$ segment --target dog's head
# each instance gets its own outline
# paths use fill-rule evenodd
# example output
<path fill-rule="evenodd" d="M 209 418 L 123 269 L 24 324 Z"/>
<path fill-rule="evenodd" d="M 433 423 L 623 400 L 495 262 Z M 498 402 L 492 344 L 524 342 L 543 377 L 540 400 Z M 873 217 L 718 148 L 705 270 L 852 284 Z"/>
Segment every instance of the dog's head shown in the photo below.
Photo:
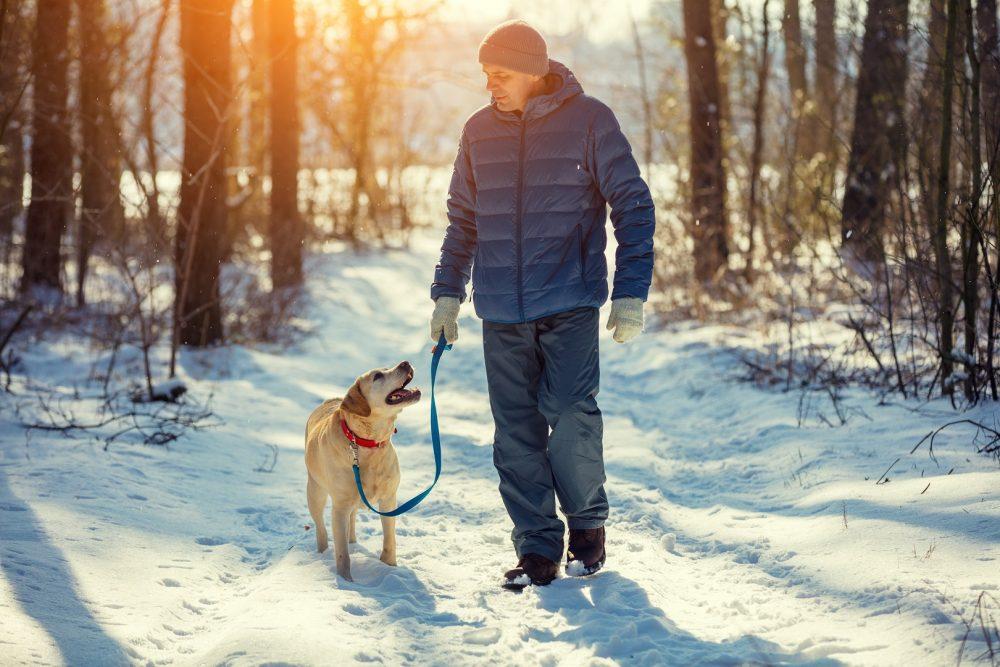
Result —
<path fill-rule="evenodd" d="M 422 394 L 418 388 L 406 389 L 407 385 L 413 378 L 413 366 L 407 361 L 403 361 L 390 369 L 374 369 L 358 377 L 347 393 L 341 404 L 342 409 L 364 417 L 375 416 L 393 416 L 407 406 L 418 402 Z"/>

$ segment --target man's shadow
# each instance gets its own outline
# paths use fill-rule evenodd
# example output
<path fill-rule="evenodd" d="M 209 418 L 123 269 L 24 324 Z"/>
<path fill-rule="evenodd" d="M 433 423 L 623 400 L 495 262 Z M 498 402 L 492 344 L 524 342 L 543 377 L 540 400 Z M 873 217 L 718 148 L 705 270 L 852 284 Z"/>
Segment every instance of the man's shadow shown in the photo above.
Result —
<path fill-rule="evenodd" d="M 730 641 L 717 642 L 705 641 L 680 628 L 657 606 L 651 603 L 644 589 L 635 582 L 612 570 L 584 578 L 558 580 L 555 585 L 536 589 L 540 606 L 554 614 L 561 613 L 572 628 L 559 632 L 539 628 L 529 633 L 532 638 L 542 642 L 557 640 L 593 650 L 594 655 L 627 663 L 650 664 L 707 664 L 718 665 L 767 664 L 841 665 L 838 661 L 828 658 L 812 658 L 785 650 L 772 642 L 748 634 Z"/>
<path fill-rule="evenodd" d="M 66 559 L 52 541 L 30 506 L 14 495 L 0 466 L 0 572 L 11 588 L 20 607 L 43 628 L 67 664 L 127 664 L 128 660 L 123 650 L 104 630 L 80 597 L 77 584 Z"/>

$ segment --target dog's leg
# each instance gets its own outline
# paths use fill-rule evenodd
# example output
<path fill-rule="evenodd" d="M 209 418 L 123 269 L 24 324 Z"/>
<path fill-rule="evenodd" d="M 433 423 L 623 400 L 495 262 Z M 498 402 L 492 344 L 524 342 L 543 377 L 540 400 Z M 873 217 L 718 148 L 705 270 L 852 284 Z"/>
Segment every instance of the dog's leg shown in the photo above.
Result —
<path fill-rule="evenodd" d="M 383 548 L 380 556 L 380 560 L 390 566 L 396 566 L 396 544 L 395 525 L 396 521 L 395 517 L 390 517 L 382 516 L 381 520 L 383 531 Z M 392 511 L 397 507 L 395 494 L 394 494 L 383 499 L 380 503 L 379 510 L 383 512 Z"/>
<path fill-rule="evenodd" d="M 350 511 L 334 506 L 332 510 L 332 515 L 334 547 L 337 573 L 342 577 L 348 581 L 353 581 L 350 570 L 350 560 L 348 546 L 348 525 L 350 518 Z"/>
<path fill-rule="evenodd" d="M 349 543 L 357 543 L 356 534 L 356 521 L 357 511 L 356 509 L 350 513 L 349 528 Z"/>
<path fill-rule="evenodd" d="M 315 524 L 317 548 L 320 553 L 324 552 L 328 546 L 328 536 L 323 515 L 327 498 L 327 494 L 313 478 L 309 474 L 307 485 L 307 498 L 309 510 Z"/>

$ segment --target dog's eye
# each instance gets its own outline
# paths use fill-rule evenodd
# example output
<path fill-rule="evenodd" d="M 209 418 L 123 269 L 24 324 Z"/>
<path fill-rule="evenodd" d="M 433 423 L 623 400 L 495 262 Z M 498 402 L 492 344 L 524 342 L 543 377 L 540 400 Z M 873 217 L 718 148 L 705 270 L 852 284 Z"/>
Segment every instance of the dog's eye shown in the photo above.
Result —
<path fill-rule="evenodd" d="M 378 381 L 382 379 L 383 375 L 381 372 L 376 372 L 373 377 L 375 381 Z"/>

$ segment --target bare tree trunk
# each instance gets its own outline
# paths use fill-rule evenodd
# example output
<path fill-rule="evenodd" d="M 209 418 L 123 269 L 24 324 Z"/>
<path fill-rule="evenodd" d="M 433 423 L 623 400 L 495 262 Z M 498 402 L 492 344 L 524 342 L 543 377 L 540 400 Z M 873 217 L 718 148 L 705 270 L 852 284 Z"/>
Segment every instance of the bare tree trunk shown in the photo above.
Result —
<path fill-rule="evenodd" d="M 962 242 L 964 333 L 966 359 L 974 361 L 977 357 L 977 317 L 979 305 L 979 264 L 978 253 L 980 241 L 980 202 L 982 194 L 982 173 L 980 87 L 981 77 L 980 59 L 976 51 L 976 32 L 973 28 L 973 11 L 970 0 L 965 0 L 965 10 L 962 15 L 966 23 L 965 40 L 966 54 L 971 75 L 969 83 L 971 94 L 970 118 L 971 124 L 970 148 L 971 152 L 972 188 L 965 219 L 962 228 Z M 965 397 L 970 401 L 975 400 L 977 391 L 975 365 L 966 363 Z"/>
<path fill-rule="evenodd" d="M 782 24 L 785 44 L 785 60 L 791 97 L 792 120 L 794 125 L 796 156 L 808 159 L 812 154 L 812 129 L 806 117 L 810 114 L 810 97 L 806 71 L 806 55 L 802 35 L 799 0 L 785 0 Z"/>
<path fill-rule="evenodd" d="M 159 232 L 162 222 L 159 207 L 159 191 L 156 179 L 159 172 L 158 150 L 155 129 L 155 109 L 154 96 L 157 65 L 164 31 L 169 14 L 172 0 L 161 0 L 161 9 L 154 31 L 143 80 L 143 110 L 141 123 L 148 171 L 150 175 L 150 184 L 148 189 L 144 188 L 147 204 L 147 218 Z"/>
<path fill-rule="evenodd" d="M 267 125 L 268 93 L 268 63 L 270 58 L 269 25 L 268 21 L 270 0 L 253 0 L 251 8 L 251 19 L 253 31 L 251 71 L 249 79 L 248 162 L 255 178 L 261 183 L 267 173 L 267 139 L 269 135 Z M 250 208 L 255 215 L 263 212 L 262 187 L 258 187 L 253 198 L 255 205 Z M 279 2 L 292 0 L 275 0 Z"/>
<path fill-rule="evenodd" d="M 981 68 L 983 126 L 986 144 L 986 158 L 991 170 L 994 188 L 1000 187 L 1000 134 L 1000 39 L 998 27 L 997 0 L 977 0 L 977 15 L 978 37 Z"/>
<path fill-rule="evenodd" d="M 683 10 L 690 107 L 692 210 L 692 233 L 694 241 L 695 278 L 703 283 L 712 281 L 726 266 L 728 257 L 728 225 L 725 207 L 725 195 L 726 185 L 722 162 L 721 132 L 719 122 L 719 87 L 710 4 L 699 0 L 683 0 Z"/>
<path fill-rule="evenodd" d="M 716 61 L 719 85 L 719 125 L 722 144 L 722 157 L 724 169 L 728 164 L 732 140 L 732 121 L 730 97 L 731 67 L 732 54 L 728 46 L 727 40 L 729 35 L 728 28 L 730 10 L 726 0 L 709 0 L 711 4 L 711 15 L 714 41 L 716 48 Z"/>
<path fill-rule="evenodd" d="M 70 0 L 37 0 L 32 65 L 34 88 L 32 119 L 31 171 L 32 183 L 31 200 L 27 215 L 25 241 L 22 259 L 23 271 L 20 286 L 21 294 L 29 294 L 37 288 L 52 290 L 62 296 L 61 266 L 61 243 L 70 208 L 72 147 L 67 110 L 67 68 L 70 51 L 66 48 L 71 9 Z"/>
<path fill-rule="evenodd" d="M 838 103 L 841 95 L 838 89 L 838 73 L 839 61 L 835 27 L 836 11 L 836 0 L 814 0 L 815 20 L 815 97 L 819 124 L 816 148 L 824 153 L 830 166 L 828 171 L 831 176 L 836 171 L 839 151 L 837 145 Z"/>
<path fill-rule="evenodd" d="M 941 385 L 943 394 L 950 395 L 953 389 L 951 379 L 953 368 L 952 360 L 954 313 L 954 303 L 950 256 L 947 243 L 950 185 L 949 181 L 952 132 L 952 99 L 958 6 L 958 0 L 948 0 L 946 37 L 944 59 L 940 145 L 938 169 L 937 196 L 933 234 L 939 293 L 939 353 L 941 360 Z"/>
<path fill-rule="evenodd" d="M 4 263 L 6 263 L 6 253 L 13 231 L 14 220 L 21 214 L 23 207 L 22 203 L 25 168 L 23 141 L 22 115 L 18 109 L 12 114 L 4 135 L 0 156 L 0 242 L 4 247 Z"/>
<path fill-rule="evenodd" d="M 842 245 L 847 254 L 864 262 L 869 267 L 880 264 L 883 253 L 883 237 L 891 194 L 902 170 L 906 143 L 906 133 L 903 113 L 907 67 L 908 0 L 871 0 L 868 4 L 862 49 L 842 217 Z"/>
<path fill-rule="evenodd" d="M 81 164 L 81 206 L 77 242 L 77 305 L 82 306 L 85 301 L 85 282 L 93 245 L 103 239 L 118 239 L 122 235 L 123 213 L 120 201 L 120 162 L 117 158 L 117 133 L 108 68 L 110 49 L 105 36 L 106 9 L 103 0 L 77 0 L 80 31 L 80 125 L 82 129 Z"/>
<path fill-rule="evenodd" d="M 273 289 L 301 285 L 303 278 L 302 267 L 303 225 L 298 209 L 297 177 L 299 164 L 299 131 L 297 78 L 297 53 L 298 39 L 295 29 L 295 6 L 293 0 L 271 0 L 270 5 L 271 64 L 271 191 L 270 240 L 272 255 L 271 273 Z"/>
<path fill-rule="evenodd" d="M 929 221 L 934 219 L 936 198 L 934 189 L 938 181 L 936 152 L 940 139 L 941 114 L 938 99 L 941 93 L 947 21 L 945 4 L 946 0 L 929 0 L 927 31 L 927 54 L 919 95 L 921 113 L 917 114 L 914 123 L 914 130 L 917 147 L 917 167 L 922 191 L 921 202 L 925 219 Z"/>
<path fill-rule="evenodd" d="M 981 74 L 981 85 L 982 95 L 981 104 L 989 179 L 991 188 L 992 225 L 996 241 L 996 256 L 994 260 L 994 282 L 1000 270 L 1000 42 L 996 0 L 979 0 L 977 4 L 977 19 Z M 989 317 L 987 328 L 987 352 L 985 361 L 992 396 L 995 401 L 999 398 L 993 358 L 995 347 L 998 297 L 995 281 L 991 288 Z M 984 262 L 989 263 L 989 258 L 984 256 Z"/>
<path fill-rule="evenodd" d="M 759 205 L 758 201 L 761 169 L 763 160 L 763 149 L 766 97 L 770 68 L 770 33 L 769 0 L 764 0 L 762 7 L 762 38 L 758 65 L 755 97 L 753 105 L 753 143 L 750 164 L 750 187 L 747 212 L 748 228 L 748 248 L 745 273 L 748 279 L 752 279 L 756 224 Z"/>
<path fill-rule="evenodd" d="M 225 148 L 227 141 L 227 119 L 231 112 L 230 71 L 230 15 L 232 0 L 181 0 L 181 49 L 184 56 L 185 105 L 184 110 L 185 128 L 181 194 L 176 237 L 175 258 L 176 269 L 175 340 L 181 344 L 203 346 L 215 343 L 222 339 L 219 275 L 227 218 L 225 167 Z"/>
<path fill-rule="evenodd" d="M 21 214 L 25 168 L 23 143 L 25 130 L 25 118 L 23 93 L 28 81 L 27 62 L 23 56 L 27 40 L 25 34 L 25 17 L 20 5 L 0 4 L 0 30 L 3 36 L 0 40 L 0 246 L 0 260 L 6 267 L 11 247 L 14 221 Z"/>

